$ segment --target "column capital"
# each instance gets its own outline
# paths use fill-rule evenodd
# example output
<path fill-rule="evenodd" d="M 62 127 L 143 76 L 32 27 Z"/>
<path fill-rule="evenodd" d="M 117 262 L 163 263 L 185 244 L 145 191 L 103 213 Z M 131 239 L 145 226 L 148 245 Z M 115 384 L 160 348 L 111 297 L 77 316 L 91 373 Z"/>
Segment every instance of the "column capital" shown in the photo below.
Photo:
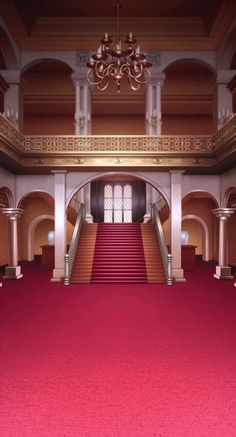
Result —
<path fill-rule="evenodd" d="M 9 219 L 10 220 L 15 220 L 21 216 L 23 214 L 24 210 L 20 208 L 1 208 L 2 213 L 6 215 Z"/>
<path fill-rule="evenodd" d="M 212 212 L 216 217 L 218 217 L 223 220 L 227 220 L 234 212 L 235 211 L 234 208 L 215 208 L 217 209 L 213 209 Z"/>
<path fill-rule="evenodd" d="M 159 73 L 155 73 L 151 74 L 151 78 L 149 82 L 150 85 L 154 86 L 159 85 L 159 86 L 163 86 L 165 78 L 166 78 L 166 74 L 161 72 L 157 72 Z"/>
<path fill-rule="evenodd" d="M 56 174 L 66 174 L 67 172 L 67 170 L 51 170 L 51 173 Z"/>
<path fill-rule="evenodd" d="M 219 70 L 217 70 L 216 81 L 215 83 L 216 85 L 221 84 L 225 84 L 225 85 L 229 84 L 231 80 L 232 80 L 235 75 L 235 70 L 223 69 Z"/>
<path fill-rule="evenodd" d="M 1 70 L 1 75 L 5 81 L 8 85 L 15 84 L 21 85 L 22 83 L 21 70 L 11 69 L 7 70 Z"/>

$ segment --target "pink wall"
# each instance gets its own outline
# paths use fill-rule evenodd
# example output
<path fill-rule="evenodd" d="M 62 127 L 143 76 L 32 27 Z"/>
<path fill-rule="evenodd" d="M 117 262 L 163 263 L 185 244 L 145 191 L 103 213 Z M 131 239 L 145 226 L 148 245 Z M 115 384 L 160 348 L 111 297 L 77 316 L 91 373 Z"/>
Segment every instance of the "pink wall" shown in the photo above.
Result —
<path fill-rule="evenodd" d="M 24 121 L 24 134 L 29 135 L 74 135 L 75 130 L 73 116 L 69 115 L 61 115 L 29 115 L 25 116 Z"/>
<path fill-rule="evenodd" d="M 208 115 L 181 115 L 173 114 L 175 115 L 163 114 L 162 134 L 165 135 L 213 135 L 213 124 L 212 117 Z"/>
<path fill-rule="evenodd" d="M 95 135 L 145 135 L 145 119 L 144 115 L 94 115 L 92 118 L 92 134 Z"/>

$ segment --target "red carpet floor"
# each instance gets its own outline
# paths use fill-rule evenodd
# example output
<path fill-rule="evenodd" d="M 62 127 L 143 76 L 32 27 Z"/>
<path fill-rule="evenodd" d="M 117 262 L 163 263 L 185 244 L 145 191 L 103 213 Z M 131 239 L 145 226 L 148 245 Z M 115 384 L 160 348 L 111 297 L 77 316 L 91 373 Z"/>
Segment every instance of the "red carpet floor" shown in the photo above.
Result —
<path fill-rule="evenodd" d="M 65 286 L 48 282 L 51 273 L 43 271 L 40 277 L 38 265 L 23 265 L 24 278 L 16 282 L 5 281 L 0 291 L 1 333 L 1 355 L 0 372 L 1 380 L 0 437 L 157 437 L 235 437 L 236 432 L 236 291 L 231 281 L 220 282 L 212 278 L 213 266 L 199 265 L 195 271 L 187 274 L 189 282 L 171 287 L 153 284 L 94 284 Z"/>

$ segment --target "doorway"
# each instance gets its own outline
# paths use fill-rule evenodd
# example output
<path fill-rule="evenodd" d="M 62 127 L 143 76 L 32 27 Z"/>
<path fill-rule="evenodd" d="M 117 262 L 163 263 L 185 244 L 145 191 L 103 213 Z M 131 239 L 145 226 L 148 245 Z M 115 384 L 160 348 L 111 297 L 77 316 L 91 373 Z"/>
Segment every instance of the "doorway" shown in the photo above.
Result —
<path fill-rule="evenodd" d="M 121 223 L 141 222 L 146 212 L 146 204 L 145 199 L 146 195 L 145 188 L 145 183 L 142 181 L 131 181 L 125 180 L 116 181 L 108 180 L 98 181 L 91 182 L 91 212 L 93 216 L 94 222 Z"/>

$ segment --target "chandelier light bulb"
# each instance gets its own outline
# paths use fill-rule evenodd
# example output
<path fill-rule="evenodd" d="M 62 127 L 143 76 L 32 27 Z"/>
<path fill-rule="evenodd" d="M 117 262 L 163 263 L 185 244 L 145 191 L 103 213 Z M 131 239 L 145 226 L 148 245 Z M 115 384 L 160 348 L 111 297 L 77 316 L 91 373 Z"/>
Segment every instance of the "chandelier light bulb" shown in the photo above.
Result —
<path fill-rule="evenodd" d="M 106 32 L 96 53 L 91 56 L 90 60 L 87 64 L 88 68 L 87 77 L 89 83 L 96 86 L 101 91 L 105 90 L 112 81 L 115 81 L 117 88 L 117 92 L 120 92 L 121 80 L 127 79 L 132 90 L 137 91 L 141 85 L 146 84 L 150 78 L 150 67 L 153 65 L 146 60 L 146 55 L 140 52 L 140 47 L 134 37 L 132 32 L 130 31 L 123 44 L 120 38 L 119 13 L 120 4 L 117 4 L 117 36 L 116 43 L 112 46 L 112 40 L 108 32 Z"/>

